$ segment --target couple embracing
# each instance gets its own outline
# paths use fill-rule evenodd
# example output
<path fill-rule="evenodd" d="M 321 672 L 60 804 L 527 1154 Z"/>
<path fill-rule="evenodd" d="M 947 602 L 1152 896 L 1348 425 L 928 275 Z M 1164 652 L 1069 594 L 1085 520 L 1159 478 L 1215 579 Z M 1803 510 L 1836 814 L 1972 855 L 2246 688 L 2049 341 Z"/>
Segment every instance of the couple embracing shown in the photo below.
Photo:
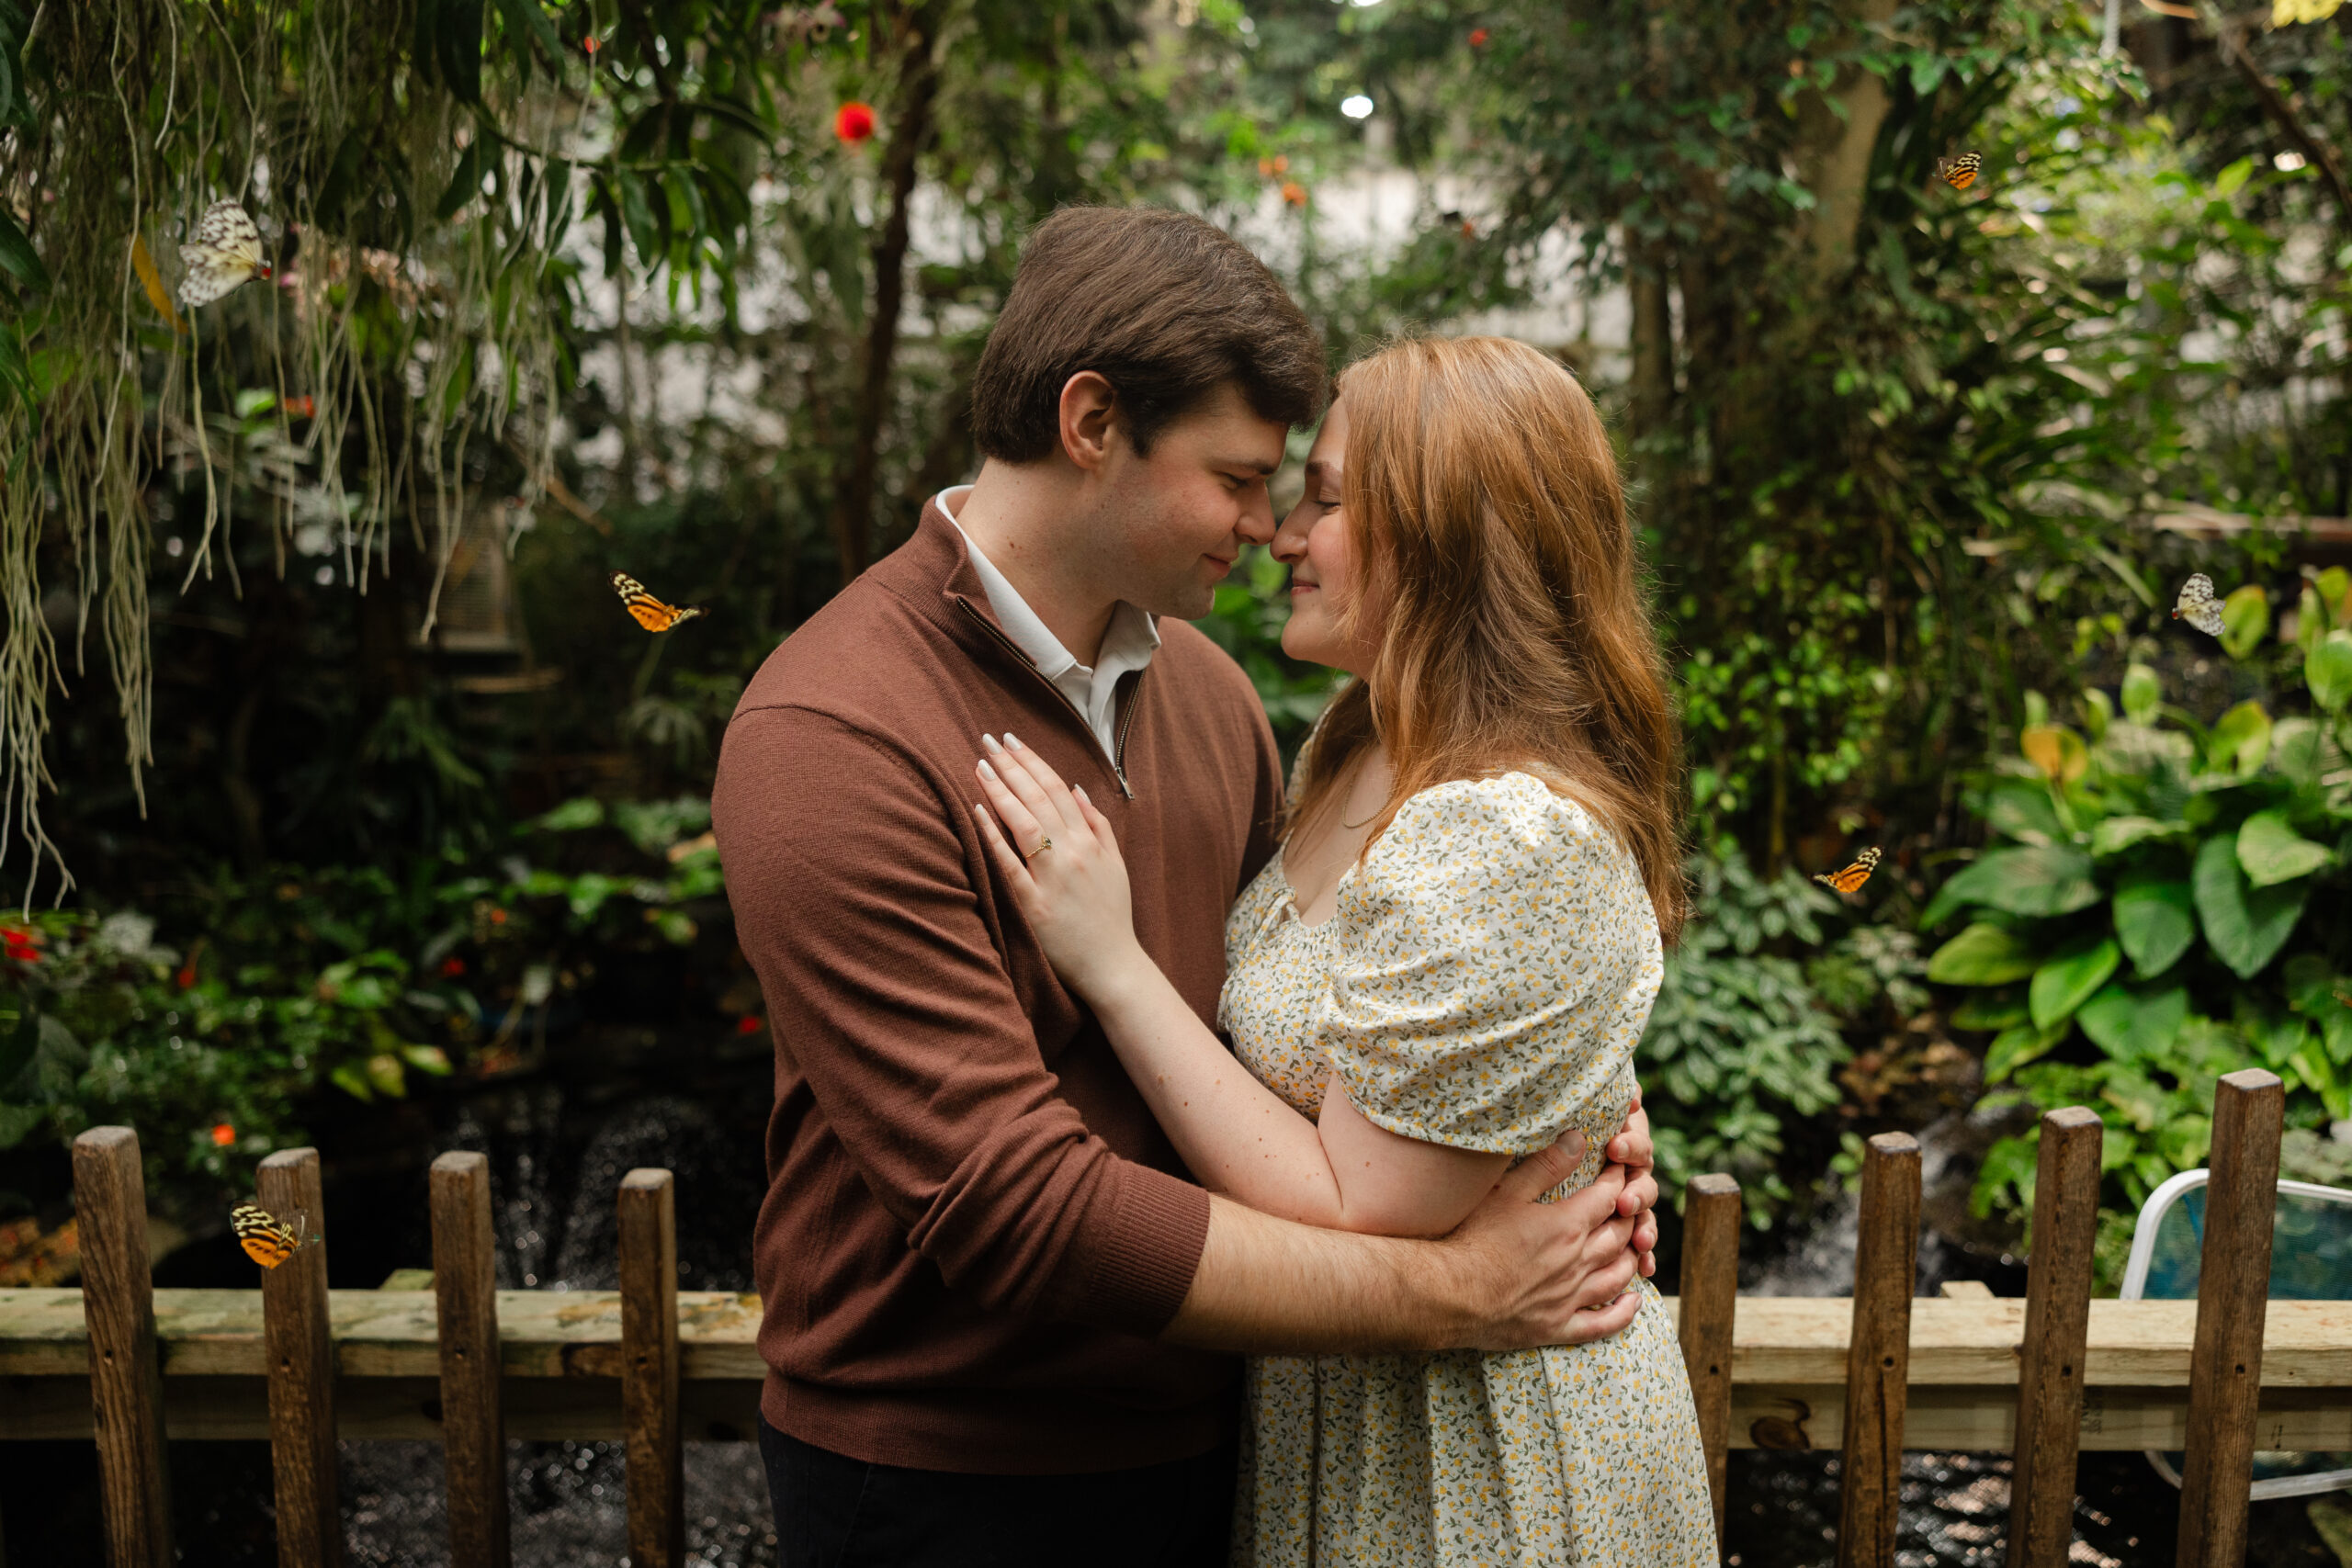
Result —
<path fill-rule="evenodd" d="M 769 1003 L 777 1065 L 754 1265 L 764 1303 L 762 1448 L 790 1567 L 1713 1564 L 1713 1513 L 1675 1335 L 1648 1280 L 1656 1187 L 1633 1061 L 1679 919 L 1676 742 L 1611 448 L 1589 400 L 1552 359 L 1502 339 L 1408 340 L 1350 367 L 1328 407 L 1321 345 L 1272 273 L 1213 225 L 1172 212 L 1082 208 L 1057 213 L 1033 235 L 973 386 L 979 477 L 928 503 L 913 536 L 781 645 L 748 688 L 726 737 L 713 807 L 741 942 Z M 1317 725 L 1288 783 L 1251 682 L 1191 621 L 1247 545 L 1267 545 L 1293 573 L 1285 650 L 1352 677 Z M 1269 490 L 1290 431 L 1319 420 L 1300 496 L 1278 522 Z"/>

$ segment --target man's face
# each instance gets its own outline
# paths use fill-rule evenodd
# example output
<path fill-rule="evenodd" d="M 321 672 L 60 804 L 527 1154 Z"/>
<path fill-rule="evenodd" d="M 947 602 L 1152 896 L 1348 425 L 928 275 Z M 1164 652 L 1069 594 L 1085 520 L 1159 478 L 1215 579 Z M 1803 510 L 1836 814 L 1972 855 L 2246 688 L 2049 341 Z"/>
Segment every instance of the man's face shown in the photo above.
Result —
<path fill-rule="evenodd" d="M 1121 430 L 1113 434 L 1107 457 L 1093 477 L 1098 499 L 1085 545 L 1096 581 L 1114 595 L 1155 615 L 1194 620 L 1210 611 L 1216 589 L 1245 545 L 1271 542 L 1275 525 L 1267 484 L 1283 459 L 1286 427 L 1256 415 L 1238 390 L 1228 384 L 1161 430 L 1147 456 L 1138 456 Z"/>

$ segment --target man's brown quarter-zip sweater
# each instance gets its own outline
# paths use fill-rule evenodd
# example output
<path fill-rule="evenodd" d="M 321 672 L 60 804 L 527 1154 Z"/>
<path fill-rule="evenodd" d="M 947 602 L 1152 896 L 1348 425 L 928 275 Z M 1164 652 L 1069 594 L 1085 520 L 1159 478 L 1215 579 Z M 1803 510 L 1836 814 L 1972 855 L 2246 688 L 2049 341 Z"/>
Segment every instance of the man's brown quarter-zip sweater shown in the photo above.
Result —
<path fill-rule="evenodd" d="M 761 980 L 776 1049 L 775 1094 L 754 1249 L 768 1423 L 805 1441 L 870 1462 L 981 1473 L 1075 1472 L 1141 1466 L 1205 1452 L 1233 1428 L 1235 1359 L 1155 1342 L 1188 1292 L 1205 1238 L 1209 1209 L 1089 1013 L 1059 985 L 987 854 L 971 813 L 980 734 L 1012 731 L 1099 804 L 1114 824 L 1131 875 L 1138 939 L 1199 1015 L 1213 1024 L 1224 974 L 1222 927 L 1228 907 L 1270 855 L 1282 781 L 1272 733 L 1247 676 L 1200 631 L 1170 620 L 1149 667 L 1123 682 L 1114 764 L 1073 707 L 1001 631 L 957 528 L 929 503 L 910 541 L 862 576 L 770 655 L 741 701 L 725 739 L 712 805 L 740 943 Z"/>

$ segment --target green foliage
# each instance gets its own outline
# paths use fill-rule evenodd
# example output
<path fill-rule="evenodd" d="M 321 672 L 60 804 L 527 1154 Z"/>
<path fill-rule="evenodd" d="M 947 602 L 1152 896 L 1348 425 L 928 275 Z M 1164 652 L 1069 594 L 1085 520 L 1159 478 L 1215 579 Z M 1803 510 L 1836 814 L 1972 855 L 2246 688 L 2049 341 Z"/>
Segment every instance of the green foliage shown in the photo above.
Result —
<path fill-rule="evenodd" d="M 1726 844 L 1714 855 L 1693 856 L 1688 867 L 1693 896 L 1692 915 L 1672 953 L 1637 1057 L 1663 1174 L 1670 1190 L 1679 1190 L 1692 1174 L 1724 1171 L 1741 1182 L 1751 1224 L 1769 1227 L 1798 1195 L 1786 1179 L 1789 1121 L 1817 1116 L 1840 1098 L 1831 1073 L 1850 1055 L 1821 992 L 1831 988 L 1848 1014 L 1859 1013 L 1905 978 L 1899 956 L 1889 975 L 1882 948 L 1853 945 L 1861 933 L 1831 949 L 1821 921 L 1841 906 L 1792 870 L 1759 878 L 1736 847 Z M 1812 978 L 1797 953 L 1811 953 L 1818 973 Z"/>
<path fill-rule="evenodd" d="M 2111 1269 L 2132 1212 L 2163 1179 L 2206 1157 L 2214 1078 L 2243 1066 L 2267 1066 L 2288 1082 L 2290 1126 L 2352 1119 L 2352 880 L 2344 863 L 2352 846 L 2352 725 L 2338 702 L 2278 718 L 2254 702 L 2236 704 L 2208 729 L 2165 704 L 2161 677 L 2136 664 L 2122 677 L 2122 716 L 2085 742 L 2086 766 L 2071 780 L 2023 761 L 2004 762 L 1970 796 L 1996 844 L 1944 884 L 1922 918 L 1926 927 L 1969 921 L 1929 961 L 1930 980 L 1978 990 L 1955 1022 L 1998 1030 L 1985 1056 L 1990 1103 L 2090 1104 L 2106 1118 L 2107 1213 L 2101 1259 Z M 2021 1213 L 2030 1202 L 2032 1135 L 1996 1145 L 1977 1181 L 1976 1207 Z M 2329 618 L 2343 608 L 2341 593 L 2309 595 L 2302 613 Z M 2259 638 L 2245 641 L 2239 658 L 2258 653 Z"/>
<path fill-rule="evenodd" d="M 485 865 L 445 858 L 413 860 L 399 877 L 376 868 L 283 869 L 258 880 L 220 877 L 174 914 L 198 936 L 180 949 L 156 942 L 157 919 L 141 912 L 52 911 L 0 931 L 0 1151 L 112 1122 L 138 1130 L 161 1205 L 183 1212 L 232 1191 L 259 1156 L 301 1143 L 320 1095 L 397 1100 L 540 1026 L 551 1003 L 594 978 L 595 964 L 635 948 L 685 947 L 700 935 L 695 916 L 723 891 L 707 802 L 692 798 L 639 803 L 570 802 L 518 830 Z M 556 869 L 533 856 L 601 862 L 613 869 Z"/>

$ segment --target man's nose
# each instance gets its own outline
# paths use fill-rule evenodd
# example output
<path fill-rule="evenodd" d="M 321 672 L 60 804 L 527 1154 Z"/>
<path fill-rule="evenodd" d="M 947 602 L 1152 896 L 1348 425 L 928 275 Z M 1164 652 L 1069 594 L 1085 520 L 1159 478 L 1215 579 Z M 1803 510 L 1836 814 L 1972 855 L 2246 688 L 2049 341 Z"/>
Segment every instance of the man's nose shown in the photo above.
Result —
<path fill-rule="evenodd" d="M 1245 506 L 1237 529 L 1239 537 L 1248 545 L 1263 546 L 1271 544 L 1275 536 L 1277 525 L 1269 496 L 1261 491 Z"/>

